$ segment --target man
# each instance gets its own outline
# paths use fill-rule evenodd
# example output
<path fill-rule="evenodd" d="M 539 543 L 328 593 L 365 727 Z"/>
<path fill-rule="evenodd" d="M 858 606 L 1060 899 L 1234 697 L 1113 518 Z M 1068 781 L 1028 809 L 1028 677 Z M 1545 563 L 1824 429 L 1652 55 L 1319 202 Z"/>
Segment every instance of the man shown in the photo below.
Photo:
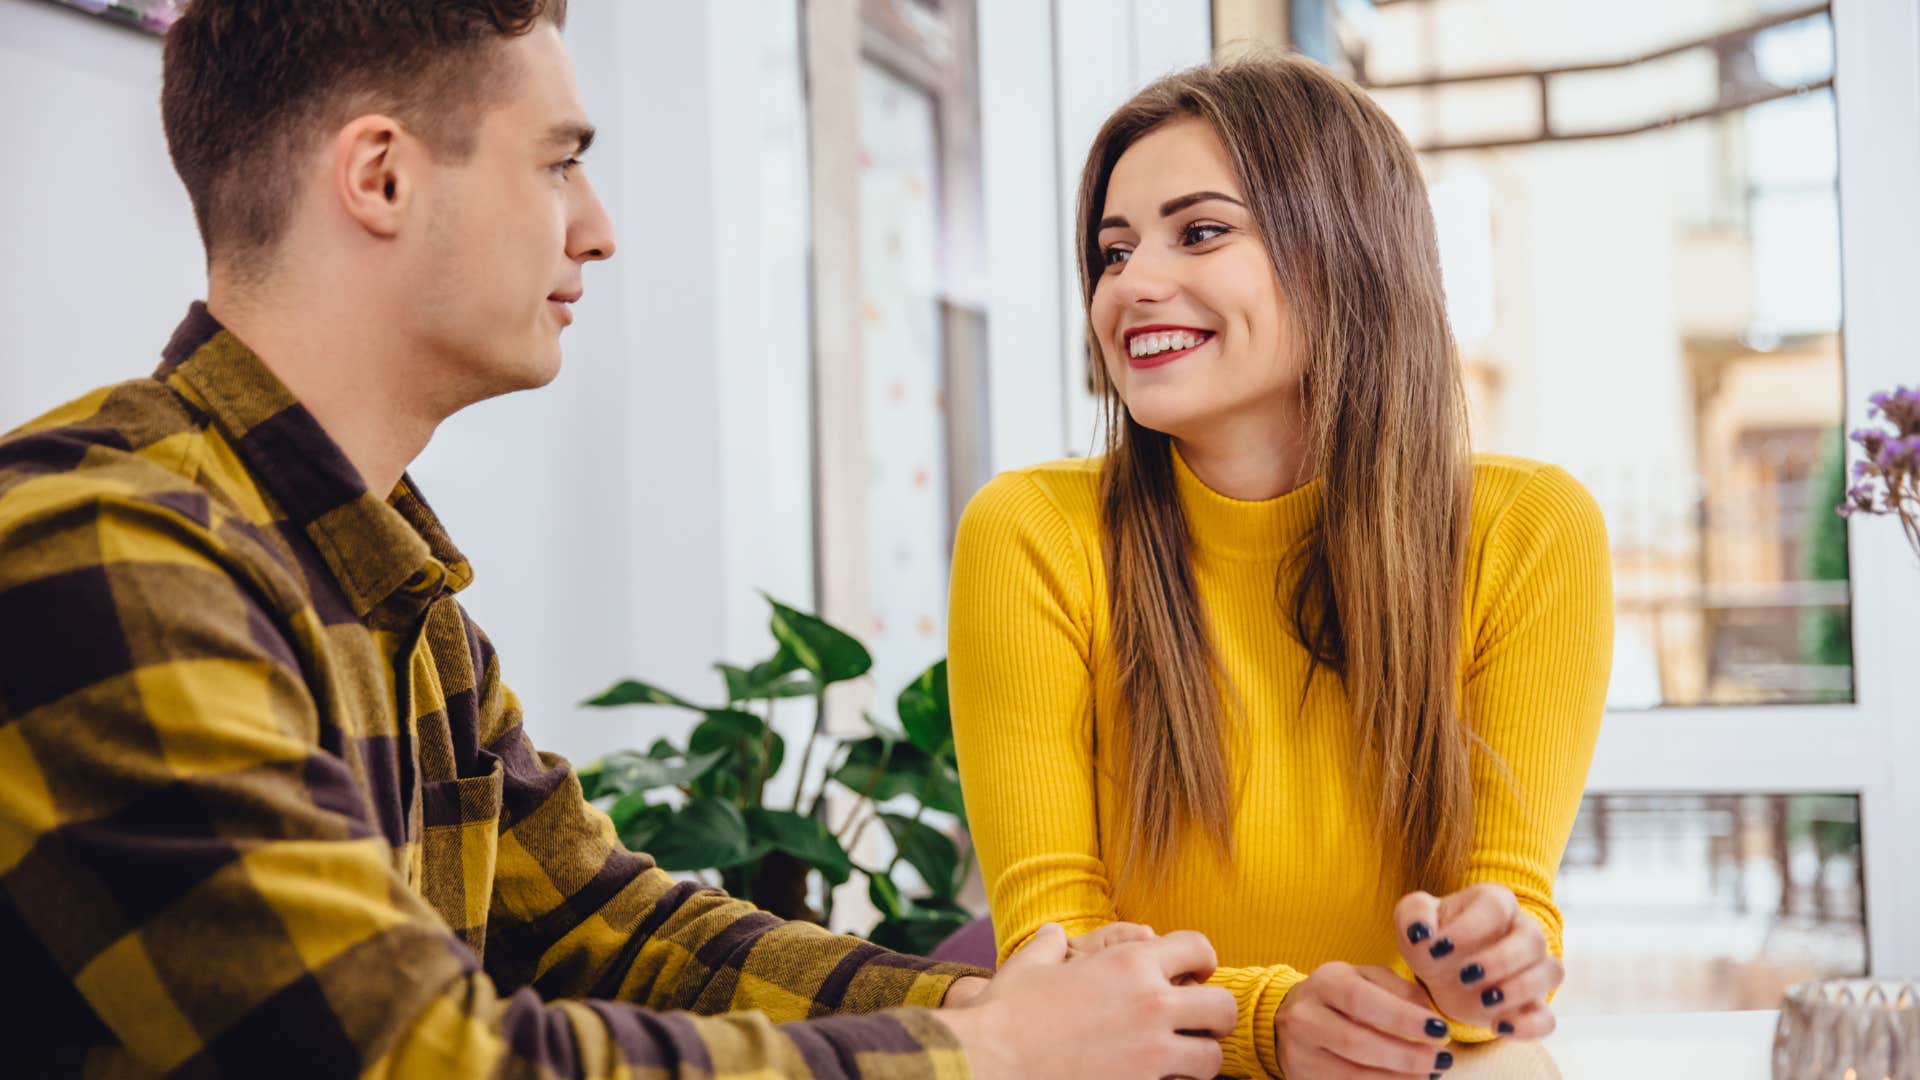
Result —
<path fill-rule="evenodd" d="M 404 472 L 442 420 L 469 403 L 552 380 L 586 264 L 614 254 L 613 230 L 578 161 L 591 139 L 560 35 L 565 0 L 200 0 L 167 39 L 162 113 L 209 255 L 209 302 L 191 309 L 154 376 L 91 393 L 0 440 L 0 1037 L 7 1073 L 108 1075 L 945 1076 L 1212 1076 L 1235 1009 L 1226 991 L 1196 985 L 1214 966 L 1204 939 L 1123 928 L 1073 958 L 1053 927 L 992 980 L 775 918 L 714 891 L 676 882 L 619 843 L 564 761 L 534 751 L 490 645 L 453 598 L 472 572 Z"/>

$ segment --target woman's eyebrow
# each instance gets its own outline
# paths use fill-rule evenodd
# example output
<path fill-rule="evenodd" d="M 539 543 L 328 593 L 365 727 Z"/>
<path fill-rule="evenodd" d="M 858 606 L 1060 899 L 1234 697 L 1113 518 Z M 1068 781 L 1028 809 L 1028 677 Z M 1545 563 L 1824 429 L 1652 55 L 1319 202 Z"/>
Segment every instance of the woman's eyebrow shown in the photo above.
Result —
<path fill-rule="evenodd" d="M 1224 201 L 1245 209 L 1245 204 L 1233 197 L 1221 192 L 1208 190 L 1191 193 L 1169 200 L 1160 206 L 1161 217 L 1169 217 L 1199 203 L 1214 200 Z"/>
<path fill-rule="evenodd" d="M 1160 206 L 1160 214 L 1163 218 L 1172 216 L 1199 203 L 1215 200 L 1224 201 L 1245 209 L 1245 204 L 1238 199 L 1221 192 L 1207 190 L 1190 193 L 1167 201 Z M 1122 216 L 1114 215 L 1103 218 L 1098 225 L 1099 230 L 1130 227 L 1128 220 Z"/>

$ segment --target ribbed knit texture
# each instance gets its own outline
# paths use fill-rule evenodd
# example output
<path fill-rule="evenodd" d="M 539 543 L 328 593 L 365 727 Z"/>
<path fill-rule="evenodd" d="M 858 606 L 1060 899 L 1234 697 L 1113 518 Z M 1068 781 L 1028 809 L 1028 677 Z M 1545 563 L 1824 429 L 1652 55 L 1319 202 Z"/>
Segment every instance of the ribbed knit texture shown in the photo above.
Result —
<path fill-rule="evenodd" d="M 1004 960 L 1047 921 L 1076 936 L 1114 919 L 1206 933 L 1223 965 L 1213 980 L 1239 997 L 1239 1028 L 1225 1043 L 1225 1072 L 1239 1076 L 1278 1075 L 1272 1023 L 1283 996 L 1317 966 L 1333 961 L 1398 966 L 1391 912 L 1398 890 L 1381 880 L 1373 814 L 1346 694 L 1337 678 L 1316 677 L 1302 704 L 1309 664 L 1284 604 L 1294 581 L 1280 578 L 1282 556 L 1315 525 L 1322 495 L 1319 480 L 1276 499 L 1246 503 L 1211 492 L 1176 455 L 1177 481 L 1193 541 L 1193 563 L 1215 646 L 1246 710 L 1227 743 L 1230 767 L 1239 774 L 1233 856 L 1224 860 L 1208 836 L 1185 836 L 1169 865 L 1125 868 L 1124 714 L 1115 684 L 1098 510 L 1098 461 L 1073 460 L 1002 474 L 975 496 L 961 521 L 954 559 L 950 616 L 950 686 L 962 781 Z M 1612 604 L 1608 542 L 1598 506 L 1565 470 L 1517 458 L 1485 455 L 1475 459 L 1472 525 L 1464 605 L 1465 711 L 1489 751 L 1473 753 L 1475 824 L 1467 880 L 1506 883 L 1561 952 L 1561 918 L 1552 898 L 1553 879 L 1576 814 L 1602 716 L 1611 655 Z"/>

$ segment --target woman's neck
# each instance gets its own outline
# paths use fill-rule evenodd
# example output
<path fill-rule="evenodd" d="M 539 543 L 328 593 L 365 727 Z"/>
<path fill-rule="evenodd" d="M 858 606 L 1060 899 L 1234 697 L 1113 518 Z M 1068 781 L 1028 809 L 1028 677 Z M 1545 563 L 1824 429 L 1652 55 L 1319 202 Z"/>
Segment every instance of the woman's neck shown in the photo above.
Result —
<path fill-rule="evenodd" d="M 1276 498 L 1300 487 L 1312 477 L 1307 460 L 1304 416 L 1296 408 L 1293 415 L 1278 423 L 1271 415 L 1218 424 L 1195 436 L 1174 438 L 1178 451 L 1191 470 L 1210 490 L 1233 499 L 1254 502 Z"/>

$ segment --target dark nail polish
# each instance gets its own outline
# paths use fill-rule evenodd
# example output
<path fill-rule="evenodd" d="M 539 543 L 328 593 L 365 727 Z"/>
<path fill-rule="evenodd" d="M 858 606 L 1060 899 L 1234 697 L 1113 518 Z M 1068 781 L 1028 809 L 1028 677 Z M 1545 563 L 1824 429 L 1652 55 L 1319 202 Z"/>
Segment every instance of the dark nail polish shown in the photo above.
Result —
<path fill-rule="evenodd" d="M 1431 930 L 1424 923 L 1416 922 L 1408 926 L 1407 935 L 1409 943 L 1418 944 L 1427 940 L 1431 937 Z"/>
<path fill-rule="evenodd" d="M 1504 992 L 1499 988 L 1495 987 L 1484 991 L 1481 996 L 1483 1006 L 1490 1008 L 1496 1006 L 1504 1001 Z"/>
<path fill-rule="evenodd" d="M 1435 1070 L 1444 1071 L 1451 1068 L 1453 1064 L 1453 1056 L 1450 1052 L 1442 1051 L 1437 1054 L 1435 1061 Z"/>
<path fill-rule="evenodd" d="M 1430 1073 L 1429 1080 L 1441 1080 L 1442 1074 L 1438 1072 Z"/>
<path fill-rule="evenodd" d="M 1456 948 L 1449 938 L 1442 938 L 1431 947 L 1430 954 L 1434 959 L 1440 959 L 1450 954 Z"/>
<path fill-rule="evenodd" d="M 1459 974 L 1460 980 L 1464 985 L 1470 985 L 1482 979 L 1485 973 L 1483 966 L 1475 962 L 1462 968 Z"/>
<path fill-rule="evenodd" d="M 1437 1018 L 1429 1018 L 1425 1024 L 1425 1034 L 1431 1038 L 1442 1038 L 1448 1034 L 1448 1026 L 1444 1021 Z"/>
<path fill-rule="evenodd" d="M 1513 1034 L 1515 1030 L 1514 1026 L 1510 1022 L 1502 1021 L 1498 1023 L 1496 1030 L 1499 1035 L 1505 1036 L 1509 1036 Z"/>

